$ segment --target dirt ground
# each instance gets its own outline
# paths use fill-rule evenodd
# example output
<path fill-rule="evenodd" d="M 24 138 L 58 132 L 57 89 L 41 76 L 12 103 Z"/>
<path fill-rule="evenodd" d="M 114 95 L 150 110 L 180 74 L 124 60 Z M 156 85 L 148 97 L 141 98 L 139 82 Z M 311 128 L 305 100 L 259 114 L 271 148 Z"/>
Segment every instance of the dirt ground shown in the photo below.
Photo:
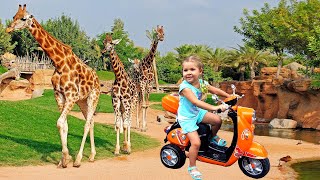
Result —
<path fill-rule="evenodd" d="M 136 152 L 129 155 L 123 155 L 109 159 L 96 161 L 93 163 L 83 161 L 80 168 L 73 168 L 71 162 L 66 169 L 59 169 L 54 164 L 42 166 L 10 167 L 0 167 L 0 179 L 44 179 L 48 180 L 55 179 L 74 179 L 78 180 L 87 179 L 125 179 L 132 180 L 151 179 L 156 180 L 173 179 L 182 180 L 191 179 L 187 172 L 188 160 L 182 168 L 173 170 L 165 167 L 161 164 L 159 153 L 161 148 L 164 144 L 163 142 L 164 134 L 163 129 L 169 124 L 166 122 L 156 122 L 156 116 L 164 112 L 157 110 L 148 109 L 148 128 L 147 132 L 137 132 L 156 138 L 163 143 L 161 146 L 156 148 L 140 152 Z M 284 156 L 289 155 L 294 159 L 290 162 L 295 162 L 307 159 L 319 159 L 319 145 L 303 142 L 297 146 L 297 140 L 293 140 L 270 137 L 255 136 L 255 141 L 259 142 L 264 145 L 268 152 L 271 166 L 270 172 L 262 179 L 294 179 L 295 174 L 286 163 L 282 167 L 278 167 L 279 159 Z M 203 179 L 226 179 L 230 180 L 241 179 L 251 179 L 244 175 L 239 168 L 237 163 L 229 167 L 224 167 L 198 162 L 197 165 L 203 175 Z M 94 118 L 96 123 L 102 123 L 113 124 L 114 118 L 113 113 L 109 114 L 98 113 Z M 230 142 L 232 138 L 232 132 L 220 131 L 219 134 Z M 72 111 L 72 115 L 82 118 L 81 114 Z M 135 122 L 132 122 L 132 126 L 135 126 Z M 132 131 L 138 131 L 134 129 Z"/>

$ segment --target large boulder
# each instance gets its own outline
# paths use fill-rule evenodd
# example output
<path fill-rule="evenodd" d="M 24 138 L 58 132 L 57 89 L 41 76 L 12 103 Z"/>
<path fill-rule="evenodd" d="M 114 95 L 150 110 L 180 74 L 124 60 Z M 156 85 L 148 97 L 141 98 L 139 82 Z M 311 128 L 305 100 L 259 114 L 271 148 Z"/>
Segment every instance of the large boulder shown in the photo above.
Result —
<path fill-rule="evenodd" d="M 52 69 L 43 69 L 45 70 L 40 69 L 39 70 L 35 70 L 29 80 L 31 84 L 33 89 L 53 89 L 51 79 L 54 72 L 54 70 Z"/>
<path fill-rule="evenodd" d="M 269 127 L 273 128 L 284 129 L 293 129 L 297 127 L 297 122 L 293 120 L 289 119 L 280 119 L 276 118 L 274 119 L 269 123 Z"/>

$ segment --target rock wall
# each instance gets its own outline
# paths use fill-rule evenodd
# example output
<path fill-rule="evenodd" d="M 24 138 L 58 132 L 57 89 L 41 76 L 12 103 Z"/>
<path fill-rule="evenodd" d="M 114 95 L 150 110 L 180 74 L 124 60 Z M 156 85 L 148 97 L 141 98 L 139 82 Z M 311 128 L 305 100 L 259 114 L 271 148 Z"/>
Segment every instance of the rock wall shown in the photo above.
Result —
<path fill-rule="evenodd" d="M 298 127 L 316 129 L 320 130 L 320 91 L 312 90 L 309 89 L 310 84 L 310 80 L 299 78 L 291 78 L 294 77 L 298 77 L 296 74 L 291 72 L 291 70 L 287 69 L 282 70 L 279 78 L 275 79 L 274 68 L 269 72 L 267 68 L 260 71 L 263 72 L 259 80 L 236 82 L 238 81 L 232 81 L 220 83 L 220 88 L 232 94 L 231 84 L 236 85 L 236 94 L 245 94 L 244 98 L 239 100 L 238 105 L 254 108 L 256 112 L 259 121 L 268 122 L 275 118 L 286 119 L 292 119 L 298 122 Z"/>

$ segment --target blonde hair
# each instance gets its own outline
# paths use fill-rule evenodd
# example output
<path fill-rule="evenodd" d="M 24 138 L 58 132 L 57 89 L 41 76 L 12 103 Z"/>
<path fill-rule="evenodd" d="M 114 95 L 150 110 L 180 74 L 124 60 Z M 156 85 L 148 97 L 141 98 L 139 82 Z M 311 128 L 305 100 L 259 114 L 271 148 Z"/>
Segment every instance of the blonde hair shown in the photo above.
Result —
<path fill-rule="evenodd" d="M 183 60 L 182 65 L 186 62 L 195 62 L 198 68 L 202 71 L 203 71 L 203 64 L 201 60 L 198 56 L 192 55 L 188 57 L 187 57 Z"/>

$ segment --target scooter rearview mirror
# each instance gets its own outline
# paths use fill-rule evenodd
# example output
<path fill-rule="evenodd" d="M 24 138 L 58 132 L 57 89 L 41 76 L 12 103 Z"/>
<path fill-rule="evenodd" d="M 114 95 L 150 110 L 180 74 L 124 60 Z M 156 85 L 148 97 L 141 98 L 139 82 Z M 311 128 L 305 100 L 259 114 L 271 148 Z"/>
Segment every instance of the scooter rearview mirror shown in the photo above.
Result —
<path fill-rule="evenodd" d="M 216 94 L 212 94 L 212 100 L 216 102 L 219 100 L 218 96 Z"/>
<path fill-rule="evenodd" d="M 233 91 L 233 95 L 235 95 L 235 92 L 236 88 L 234 84 L 231 84 L 231 87 Z"/>

